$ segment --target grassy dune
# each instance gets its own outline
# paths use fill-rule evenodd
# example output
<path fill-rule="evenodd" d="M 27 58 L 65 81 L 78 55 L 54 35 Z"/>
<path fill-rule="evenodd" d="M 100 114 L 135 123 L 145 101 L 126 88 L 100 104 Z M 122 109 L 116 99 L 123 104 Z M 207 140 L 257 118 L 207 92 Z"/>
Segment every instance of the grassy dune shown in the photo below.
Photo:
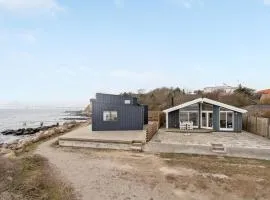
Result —
<path fill-rule="evenodd" d="M 22 157 L 18 157 L 14 159 L 10 159 L 2 157 L 0 157 L 0 199 L 7 200 L 68 200 L 72 200 L 76 199 L 73 189 L 59 178 L 59 176 L 56 176 L 56 172 L 52 171 L 46 159 L 40 156 L 36 155 L 27 155 Z"/>

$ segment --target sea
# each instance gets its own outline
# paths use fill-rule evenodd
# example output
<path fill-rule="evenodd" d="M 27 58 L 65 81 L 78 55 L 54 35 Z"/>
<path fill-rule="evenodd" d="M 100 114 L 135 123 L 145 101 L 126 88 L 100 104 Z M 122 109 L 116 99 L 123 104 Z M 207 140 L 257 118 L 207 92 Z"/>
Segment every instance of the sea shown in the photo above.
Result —
<path fill-rule="evenodd" d="M 5 136 L 1 134 L 1 130 L 2 131 L 9 129 L 30 128 L 35 128 L 40 126 L 41 122 L 42 122 L 44 126 L 51 125 L 58 123 L 60 124 L 60 125 L 69 120 L 65 120 L 62 118 L 67 118 L 71 115 L 66 111 L 72 111 L 81 110 L 78 108 L 51 108 L 47 109 L 43 108 L 22 108 L 20 109 L 0 109 L 0 144 L 7 143 L 9 143 L 15 140 L 19 139 L 24 136 Z"/>

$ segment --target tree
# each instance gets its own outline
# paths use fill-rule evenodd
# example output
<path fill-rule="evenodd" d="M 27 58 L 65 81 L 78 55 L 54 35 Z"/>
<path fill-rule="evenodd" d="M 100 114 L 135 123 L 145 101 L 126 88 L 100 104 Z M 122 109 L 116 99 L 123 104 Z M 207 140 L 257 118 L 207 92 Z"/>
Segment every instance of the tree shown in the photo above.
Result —
<path fill-rule="evenodd" d="M 177 88 L 173 89 L 175 88 L 170 88 L 169 94 L 168 95 L 168 99 L 169 97 L 171 107 L 173 107 L 175 104 L 175 99 L 177 96 L 182 94 L 182 92 L 180 88 L 178 86 Z"/>
<path fill-rule="evenodd" d="M 234 93 L 239 94 L 243 94 L 249 97 L 254 97 L 255 93 L 255 90 L 251 88 L 245 87 L 243 87 L 240 83 L 238 87 L 234 92 Z"/>

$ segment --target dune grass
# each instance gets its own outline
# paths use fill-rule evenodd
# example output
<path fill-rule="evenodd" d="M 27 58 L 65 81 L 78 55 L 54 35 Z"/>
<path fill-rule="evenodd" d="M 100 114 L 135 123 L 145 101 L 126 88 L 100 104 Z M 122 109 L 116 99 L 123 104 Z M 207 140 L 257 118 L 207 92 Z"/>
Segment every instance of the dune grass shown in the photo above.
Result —
<path fill-rule="evenodd" d="M 59 176 L 56 176 L 56 172 L 52 171 L 46 159 L 40 156 L 36 155 L 26 155 L 28 156 L 18 157 L 14 159 L 10 159 L 2 157 L 0 157 L 0 199 L 11 200 L 76 200 L 75 194 L 72 188 L 67 184 L 60 179 Z"/>

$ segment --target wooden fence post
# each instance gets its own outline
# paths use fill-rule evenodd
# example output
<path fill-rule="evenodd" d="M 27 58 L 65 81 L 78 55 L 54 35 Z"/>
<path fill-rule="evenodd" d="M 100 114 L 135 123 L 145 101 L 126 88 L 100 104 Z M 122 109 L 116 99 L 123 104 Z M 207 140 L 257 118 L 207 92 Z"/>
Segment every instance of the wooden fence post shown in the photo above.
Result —
<path fill-rule="evenodd" d="M 248 120 L 249 116 L 247 116 L 246 125 L 246 131 L 249 132 L 248 125 Z"/>
<path fill-rule="evenodd" d="M 256 117 L 256 127 L 255 131 L 258 136 L 258 130 L 257 132 L 258 129 L 257 124 L 258 126 L 257 119 L 259 117 Z"/>
<path fill-rule="evenodd" d="M 270 135 L 270 118 L 268 118 L 268 122 L 267 131 L 267 136 L 269 139 Z"/>

